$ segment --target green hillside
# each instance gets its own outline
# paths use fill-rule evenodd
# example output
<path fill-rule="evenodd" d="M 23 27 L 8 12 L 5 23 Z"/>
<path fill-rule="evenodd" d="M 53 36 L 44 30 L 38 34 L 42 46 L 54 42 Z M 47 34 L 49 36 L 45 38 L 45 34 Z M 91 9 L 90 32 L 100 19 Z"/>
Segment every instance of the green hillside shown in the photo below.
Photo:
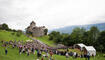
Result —
<path fill-rule="evenodd" d="M 14 48 L 13 50 L 13 48 L 9 46 L 8 50 L 8 54 L 6 55 L 5 56 L 4 50 L 5 48 L 1 46 L 1 42 L 0 45 L 0 60 L 36 60 L 37 58 L 36 53 L 34 54 L 30 54 L 30 56 L 27 56 L 27 54 L 22 54 L 20 55 L 17 48 Z M 98 53 L 99 54 L 95 57 L 91 57 L 90 60 L 105 60 L 105 57 L 102 56 L 102 54 Z M 66 57 L 65 56 L 55 55 L 53 56 L 54 60 L 66 60 Z M 69 60 L 85 60 L 85 58 L 76 58 L 76 59 L 72 57 L 69 57 Z M 44 58 L 44 60 L 49 60 L 46 58 Z M 39 59 L 41 60 L 41 58 Z M 43 52 L 43 54 L 44 54 L 44 53 Z"/>
<path fill-rule="evenodd" d="M 12 40 L 18 40 L 16 41 L 22 40 L 20 41 L 24 40 L 23 41 L 29 40 L 29 38 L 22 34 L 18 37 L 16 34 L 18 33 L 16 32 L 11 32 L 3 30 L 0 30 L 0 40 L 3 40 L 7 41 Z"/>
<path fill-rule="evenodd" d="M 0 60 L 36 60 L 37 58 L 36 54 L 37 55 L 36 51 L 35 54 L 33 54 L 31 53 L 28 57 L 27 54 L 23 54 L 23 52 L 20 56 L 18 48 L 13 48 L 9 45 L 7 49 L 8 50 L 8 54 L 6 56 L 5 53 L 5 47 L 3 47 L 1 41 L 0 44 Z M 3 30 L 0 30 L 0 41 L 3 40 L 7 41 L 12 40 L 18 40 L 16 41 L 23 40 L 24 41 L 29 40 L 29 38 L 22 34 L 19 38 L 16 34 L 18 33 L 16 32 L 11 32 Z M 50 37 L 46 36 L 42 36 L 44 37 L 37 37 L 37 39 L 50 46 L 55 46 L 54 42 L 53 41 L 49 41 L 48 38 Z M 105 57 L 101 56 L 104 54 L 100 53 L 97 53 L 97 56 L 95 57 L 91 57 L 91 60 L 105 60 Z M 66 60 L 66 57 L 65 56 L 57 55 L 54 54 L 53 56 L 54 60 Z M 85 58 L 78 58 L 74 59 L 74 58 L 70 56 L 69 59 L 70 60 L 85 60 Z M 74 50 L 70 49 L 70 51 L 76 51 L 78 50 Z M 49 60 L 46 58 L 44 58 L 44 60 Z M 44 52 L 41 54 L 46 54 Z M 80 53 L 79 50 L 78 52 Z M 39 59 L 41 60 L 41 58 Z"/>
<path fill-rule="evenodd" d="M 41 41 L 49 46 L 50 46 L 54 47 L 55 45 L 54 41 L 49 40 L 49 36 L 45 36 L 41 37 L 39 37 L 35 38 Z"/>

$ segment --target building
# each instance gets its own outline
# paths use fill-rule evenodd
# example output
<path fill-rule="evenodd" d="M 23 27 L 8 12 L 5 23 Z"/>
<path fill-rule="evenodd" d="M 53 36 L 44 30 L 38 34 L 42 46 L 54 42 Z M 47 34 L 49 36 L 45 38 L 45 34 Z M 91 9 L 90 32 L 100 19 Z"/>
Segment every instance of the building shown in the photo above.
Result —
<path fill-rule="evenodd" d="M 31 25 L 26 28 L 26 32 L 32 34 L 32 36 L 37 37 L 39 37 L 45 35 L 44 29 L 45 30 L 46 29 L 45 26 L 37 27 L 35 22 L 33 21 L 29 24 Z"/>

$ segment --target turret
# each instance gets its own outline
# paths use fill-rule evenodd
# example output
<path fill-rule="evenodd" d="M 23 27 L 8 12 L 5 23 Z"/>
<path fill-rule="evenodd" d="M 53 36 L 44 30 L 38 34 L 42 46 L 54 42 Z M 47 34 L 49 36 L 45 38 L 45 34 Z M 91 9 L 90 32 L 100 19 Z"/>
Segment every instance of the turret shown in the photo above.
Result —
<path fill-rule="evenodd" d="M 30 24 L 31 27 L 35 27 L 36 25 L 36 24 L 33 20 Z"/>

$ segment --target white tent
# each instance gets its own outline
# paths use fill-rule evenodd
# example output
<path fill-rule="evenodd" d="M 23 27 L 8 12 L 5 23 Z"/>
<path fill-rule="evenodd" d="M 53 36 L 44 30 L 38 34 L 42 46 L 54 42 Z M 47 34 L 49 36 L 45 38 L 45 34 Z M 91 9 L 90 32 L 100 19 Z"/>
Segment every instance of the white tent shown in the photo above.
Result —
<path fill-rule="evenodd" d="M 91 57 L 92 55 L 95 56 L 96 54 L 96 49 L 92 46 L 86 46 L 84 48 L 86 49 L 87 53 L 89 53 Z"/>
<path fill-rule="evenodd" d="M 87 46 L 86 45 L 82 43 L 78 44 L 75 44 L 74 46 L 76 49 L 78 45 L 79 47 L 79 48 L 82 52 L 83 48 L 83 47 Z"/>

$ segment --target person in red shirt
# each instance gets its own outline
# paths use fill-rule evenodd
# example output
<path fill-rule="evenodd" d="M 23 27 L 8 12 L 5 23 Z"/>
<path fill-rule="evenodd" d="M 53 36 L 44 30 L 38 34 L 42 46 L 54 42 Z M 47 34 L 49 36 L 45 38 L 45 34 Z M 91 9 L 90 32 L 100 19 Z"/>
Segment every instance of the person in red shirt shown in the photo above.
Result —
<path fill-rule="evenodd" d="M 50 56 L 50 60 L 52 60 L 53 52 L 51 51 L 49 52 Z"/>

